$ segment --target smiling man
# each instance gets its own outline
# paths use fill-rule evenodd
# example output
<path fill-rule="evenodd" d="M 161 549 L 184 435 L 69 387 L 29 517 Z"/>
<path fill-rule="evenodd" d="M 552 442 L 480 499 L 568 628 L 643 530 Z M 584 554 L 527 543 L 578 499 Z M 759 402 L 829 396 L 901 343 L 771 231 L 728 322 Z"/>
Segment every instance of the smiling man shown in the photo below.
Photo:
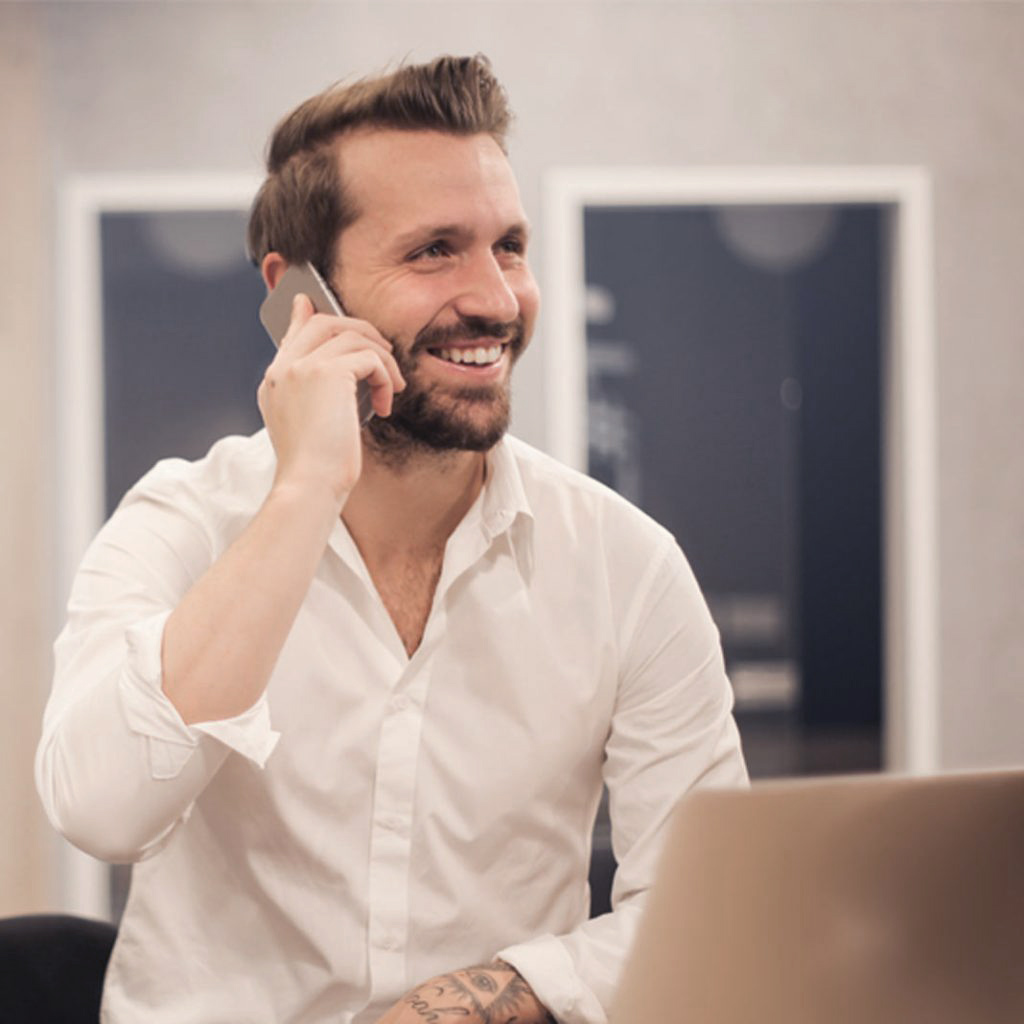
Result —
<path fill-rule="evenodd" d="M 162 462 L 131 490 L 89 550 L 73 589 L 36 769 L 48 815 L 71 840 L 97 857 L 134 863 L 131 892 L 105 985 L 103 1019 L 109 1022 L 356 1022 L 458 1024 L 603 1021 L 655 864 L 667 815 L 691 787 L 746 782 L 716 631 L 685 560 L 669 534 L 608 490 L 507 436 L 511 369 L 533 335 L 539 296 L 527 259 L 529 231 L 505 149 L 509 110 L 485 59 L 445 58 L 318 94 L 284 119 L 270 142 L 267 179 L 253 207 L 249 246 L 271 291 L 289 266 L 313 262 L 340 297 L 345 316 L 318 315 L 303 295 L 257 396 L 267 430 L 218 442 L 203 460 Z M 588 844 L 603 784 L 608 785 L 617 870 L 612 913 L 588 922 Z M 361 426 L 355 397 L 361 381 L 370 386 L 375 417 Z"/>

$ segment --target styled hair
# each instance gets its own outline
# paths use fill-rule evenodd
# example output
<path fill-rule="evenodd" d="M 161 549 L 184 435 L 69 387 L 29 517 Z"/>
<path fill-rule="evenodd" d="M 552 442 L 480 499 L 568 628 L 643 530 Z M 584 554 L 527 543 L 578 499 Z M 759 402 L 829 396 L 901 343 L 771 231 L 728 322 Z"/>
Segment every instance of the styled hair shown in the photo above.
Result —
<path fill-rule="evenodd" d="M 269 141 L 266 158 L 267 177 L 256 196 L 250 214 L 247 237 L 249 256 L 258 267 L 269 252 L 279 252 L 290 265 L 310 260 L 328 279 L 334 270 L 335 243 L 339 235 L 360 213 L 346 192 L 339 165 L 336 141 L 344 134 L 363 127 L 405 130 L 433 130 L 457 135 L 490 134 L 505 152 L 507 131 L 512 117 L 505 91 L 492 72 L 489 60 L 481 54 L 470 57 L 441 56 L 426 64 L 404 65 L 389 73 L 331 87 L 301 104 L 277 125 Z"/>

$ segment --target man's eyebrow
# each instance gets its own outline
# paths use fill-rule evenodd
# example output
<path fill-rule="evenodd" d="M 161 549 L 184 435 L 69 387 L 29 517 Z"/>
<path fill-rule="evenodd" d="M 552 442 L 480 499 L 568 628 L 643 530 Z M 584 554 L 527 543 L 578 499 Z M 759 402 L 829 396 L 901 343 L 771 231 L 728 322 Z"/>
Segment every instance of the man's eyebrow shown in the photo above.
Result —
<path fill-rule="evenodd" d="M 524 240 L 528 240 L 531 232 L 529 223 L 524 220 L 513 223 L 509 226 L 504 233 L 503 237 L 515 237 Z"/>
<path fill-rule="evenodd" d="M 395 248 L 402 249 L 408 248 L 434 240 L 454 239 L 467 237 L 470 233 L 465 227 L 457 224 L 424 224 L 396 236 L 394 243 Z"/>
<path fill-rule="evenodd" d="M 464 224 L 450 223 L 451 224 L 422 225 L 396 237 L 394 244 L 396 249 L 404 249 L 435 240 L 446 240 L 461 241 L 473 238 L 474 232 Z M 529 224 L 525 221 L 518 221 L 509 225 L 502 233 L 501 237 L 513 237 L 528 239 L 530 232 Z"/>

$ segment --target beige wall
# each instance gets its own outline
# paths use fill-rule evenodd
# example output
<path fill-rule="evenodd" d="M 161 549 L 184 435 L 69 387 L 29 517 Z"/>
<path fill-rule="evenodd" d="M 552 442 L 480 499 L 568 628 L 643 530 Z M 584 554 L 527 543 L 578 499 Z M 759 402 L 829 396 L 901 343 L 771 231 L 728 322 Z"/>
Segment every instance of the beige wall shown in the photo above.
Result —
<path fill-rule="evenodd" d="M 0 218 L 4 240 L 0 248 L 0 337 L 2 399 L 0 405 L 0 699 L 0 915 L 30 911 L 48 904 L 53 891 L 52 850 L 48 828 L 35 795 L 31 766 L 48 676 L 51 593 L 51 519 L 50 455 L 52 407 L 48 379 L 53 354 L 46 303 L 41 284 L 46 268 L 48 220 L 44 179 L 46 132 L 40 72 L 43 42 L 36 12 L 28 6 L 0 6 Z"/>
<path fill-rule="evenodd" d="M 1012 3 L 794 3 L 578 2 L 378 0 L 374 3 L 276 4 L 53 3 L 41 8 L 44 81 L 33 90 L 31 63 L 4 61 L 3 74 L 31 88 L 5 91 L 4 119 L 42 109 L 49 136 L 34 142 L 30 124 L 3 145 L 16 147 L 23 200 L 3 199 L 30 249 L 47 231 L 47 215 L 31 199 L 77 172 L 202 170 L 255 171 L 269 126 L 289 105 L 330 81 L 405 56 L 484 50 L 508 85 L 520 119 L 512 150 L 528 210 L 541 230 L 541 178 L 547 167 L 570 164 L 921 164 L 934 176 L 940 493 L 941 763 L 947 768 L 1024 762 L 1024 425 L 1019 398 L 1024 382 L 1024 296 L 1020 242 L 1024 232 L 1023 5 Z M 5 558 L 24 567 L 4 574 L 5 709 L 0 746 L 18 765 L 5 773 L 0 829 L 27 829 L 16 856 L 36 864 L 26 759 L 46 675 L 38 637 L 52 629 L 46 591 L 52 513 L 43 501 L 51 459 L 48 387 L 53 368 L 51 343 L 30 333 L 31 315 L 11 339 L 20 360 L 9 378 L 2 445 L 5 490 L 22 498 L 4 538 Z M 518 378 L 515 429 L 534 443 L 546 441 L 542 363 L 535 352 L 527 357 Z M 36 16 L 3 8 L 4 25 L 24 26 Z M 17 904 L 16 897 L 0 888 L 0 913 Z M 17 891 L 39 892 L 38 883 L 17 883 Z M 17 51 L 4 30 L 4 53 Z M 5 298 L 16 295 L 4 275 Z"/>

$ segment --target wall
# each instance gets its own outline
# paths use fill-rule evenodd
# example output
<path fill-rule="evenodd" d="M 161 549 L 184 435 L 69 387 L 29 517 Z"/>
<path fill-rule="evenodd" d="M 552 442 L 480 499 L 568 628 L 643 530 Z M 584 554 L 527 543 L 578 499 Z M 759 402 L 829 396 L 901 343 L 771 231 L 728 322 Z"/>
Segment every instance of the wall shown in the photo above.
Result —
<path fill-rule="evenodd" d="M 26 912 L 46 905 L 52 896 L 53 843 L 35 793 L 31 765 L 50 671 L 48 650 L 52 600 L 50 552 L 52 529 L 51 447 L 53 407 L 49 382 L 52 353 L 45 282 L 49 220 L 43 170 L 47 167 L 46 111 L 41 69 L 44 41 L 37 11 L 25 5 L 0 5 L 0 190 L 0 219 L 5 237 L 0 249 L 0 344 L 3 370 L 0 380 L 0 722 L 0 915 Z"/>
<path fill-rule="evenodd" d="M 41 21 L 45 79 L 32 88 L 33 69 L 6 61 L 3 74 L 18 79 L 24 121 L 35 105 L 50 127 L 47 140 L 19 142 L 18 174 L 29 198 L 40 176 L 54 190 L 70 174 L 105 171 L 256 170 L 268 129 L 291 105 L 335 78 L 367 71 L 400 57 L 484 50 L 509 88 L 519 118 L 512 148 L 528 211 L 539 228 L 542 173 L 555 164 L 922 164 L 934 179 L 939 391 L 941 634 L 941 763 L 945 768 L 1020 763 L 1024 758 L 1024 456 L 1019 395 L 1024 378 L 1024 292 L 1020 285 L 1020 240 L 1024 235 L 1024 125 L 1018 106 L 1024 90 L 1024 6 L 1011 3 L 718 3 L 485 0 L 446 3 L 377 1 L 322 4 L 52 3 L 32 14 L 4 11 L 4 24 Z M 15 726 L 3 724 L 2 748 L 22 758 L 22 736 L 48 683 L 36 637 L 53 629 L 45 589 L 50 510 L 40 501 L 52 455 L 45 382 L 52 373 L 52 348 L 22 333 L 17 350 L 33 354 L 9 372 L 8 387 L 20 392 L 3 416 L 31 427 L 3 432 L 4 487 L 34 497 L 18 514 L 24 575 L 4 574 L 4 607 L 12 609 L 9 655 L 21 688 Z M 530 441 L 545 443 L 543 362 L 533 351 L 518 372 L 515 429 Z M 29 202 L 17 204 L 21 242 L 48 237 L 48 213 Z M 15 786 L 0 809 L 5 835 L 21 795 Z M 15 899 L 0 891 L 0 913 Z"/>

